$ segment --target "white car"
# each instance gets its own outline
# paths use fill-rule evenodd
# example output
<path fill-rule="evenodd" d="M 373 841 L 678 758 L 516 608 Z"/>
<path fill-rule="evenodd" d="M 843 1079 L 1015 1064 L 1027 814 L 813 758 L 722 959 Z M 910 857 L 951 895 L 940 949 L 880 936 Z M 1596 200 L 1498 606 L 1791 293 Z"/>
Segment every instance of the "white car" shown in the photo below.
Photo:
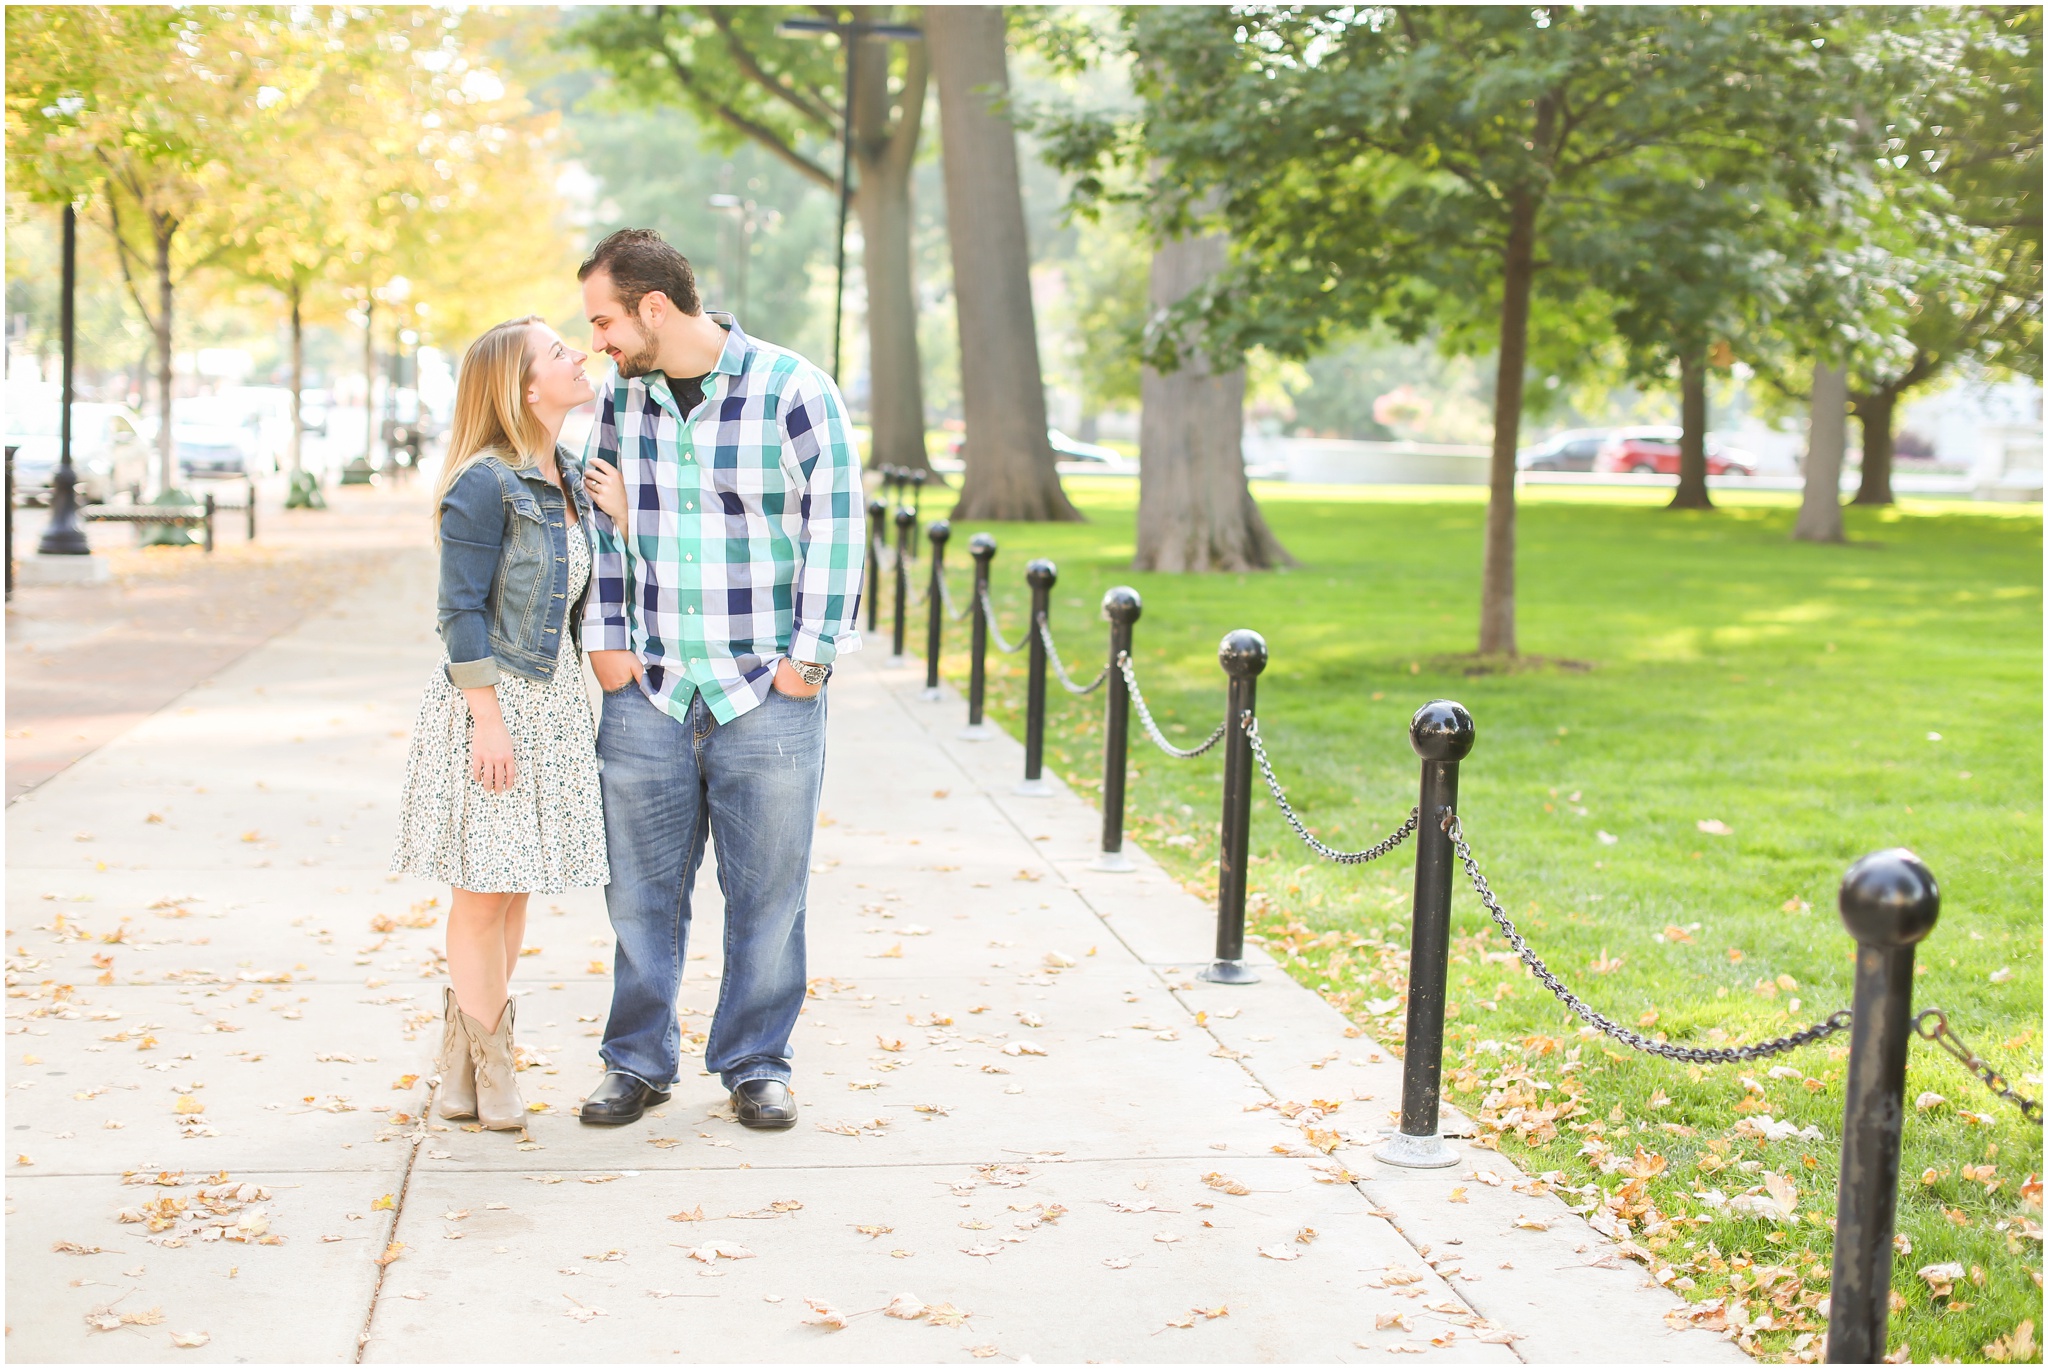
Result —
<path fill-rule="evenodd" d="M 145 422 L 122 404 L 73 402 L 72 454 L 80 502 L 105 504 L 120 492 L 137 498 L 148 483 L 151 454 Z M 46 400 L 9 392 L 5 425 L 6 445 L 16 448 L 13 463 L 16 498 L 24 502 L 46 502 L 60 457 L 60 400 L 53 394 Z"/>

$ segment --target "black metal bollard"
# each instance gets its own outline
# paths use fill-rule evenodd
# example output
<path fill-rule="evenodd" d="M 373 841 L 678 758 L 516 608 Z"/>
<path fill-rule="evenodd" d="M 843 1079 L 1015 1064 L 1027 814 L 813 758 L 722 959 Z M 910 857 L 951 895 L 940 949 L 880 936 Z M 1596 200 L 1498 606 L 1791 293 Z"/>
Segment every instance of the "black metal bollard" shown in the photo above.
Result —
<path fill-rule="evenodd" d="M 1439 1129 L 1442 1055 L 1455 849 L 1443 821 L 1456 811 L 1459 765 L 1475 744 L 1476 730 L 1470 712 L 1451 700 L 1435 700 L 1417 711 L 1410 723 L 1410 744 L 1422 761 L 1400 1126 L 1375 1155 L 1383 1162 L 1411 1168 L 1439 1168 L 1459 1164 L 1458 1154 L 1442 1140 Z"/>
<path fill-rule="evenodd" d="M 1047 658 L 1040 626 L 1042 621 L 1048 621 L 1050 592 L 1057 579 L 1056 563 L 1042 558 L 1031 561 L 1026 568 L 1026 578 L 1031 590 L 1031 604 L 1027 630 L 1029 647 L 1028 658 L 1025 775 L 1015 792 L 1027 796 L 1045 796 L 1053 792 L 1042 776 L 1045 722 Z"/>
<path fill-rule="evenodd" d="M 951 532 L 949 521 L 941 519 L 931 525 L 926 534 L 932 550 L 927 596 L 928 612 L 926 654 L 926 682 L 921 697 L 927 701 L 938 701 L 942 696 L 939 681 L 940 659 L 945 612 L 944 549 Z"/>
<path fill-rule="evenodd" d="M 1103 872 L 1128 873 L 1137 869 L 1122 849 L 1128 749 L 1129 690 L 1117 662 L 1131 650 L 1134 626 L 1142 611 L 1142 601 L 1136 589 L 1119 586 L 1106 591 L 1102 604 L 1103 615 L 1109 622 L 1108 677 L 1105 683 L 1105 733 L 1102 796 L 1103 823 L 1100 850 L 1090 868 Z"/>
<path fill-rule="evenodd" d="M 867 608 L 868 632 L 878 631 L 882 572 L 881 549 L 886 546 L 888 506 L 881 498 L 869 500 L 868 507 L 870 531 L 867 561 L 868 567 L 864 591 L 868 597 Z"/>
<path fill-rule="evenodd" d="M 908 567 L 911 533 L 915 520 L 912 511 L 907 507 L 898 506 L 894 516 L 897 535 L 894 563 L 895 598 L 893 622 L 893 646 L 890 665 L 904 664 L 909 592 Z"/>
<path fill-rule="evenodd" d="M 970 541 L 969 551 L 974 563 L 969 704 L 968 724 L 960 734 L 961 739 L 978 741 L 990 739 L 994 734 L 984 721 L 984 709 L 986 678 L 986 657 L 990 627 L 985 608 L 992 560 L 998 549 L 996 540 L 988 533 L 976 533 Z"/>
<path fill-rule="evenodd" d="M 1932 931 L 1939 916 L 1940 894 L 1931 872 L 1912 852 L 1899 848 L 1873 853 L 1856 862 L 1844 876 L 1837 899 L 1841 919 L 1857 944 L 1847 1085 L 1838 1186 L 1836 1227 L 1825 1359 L 1834 1363 L 1876 1363 L 1885 1358 L 1890 1282 L 1903 1124 L 1906 1058 L 1911 1036 L 1911 996 L 1916 944 Z"/>
<path fill-rule="evenodd" d="M 1218 861 L 1218 916 L 1215 960 L 1196 977 L 1209 982 L 1234 985 L 1251 984 L 1259 980 L 1243 959 L 1249 823 L 1253 762 L 1244 718 L 1256 712 L 1256 680 L 1267 664 L 1268 652 L 1262 635 L 1242 628 L 1224 636 L 1217 655 L 1228 678 L 1225 720 L 1223 792 Z"/>
<path fill-rule="evenodd" d="M 913 565 L 916 561 L 917 535 L 921 520 L 921 498 L 925 477 L 925 472 L 910 468 L 901 468 L 900 477 L 902 486 L 910 492 L 911 536 L 908 546 L 908 559 Z"/>

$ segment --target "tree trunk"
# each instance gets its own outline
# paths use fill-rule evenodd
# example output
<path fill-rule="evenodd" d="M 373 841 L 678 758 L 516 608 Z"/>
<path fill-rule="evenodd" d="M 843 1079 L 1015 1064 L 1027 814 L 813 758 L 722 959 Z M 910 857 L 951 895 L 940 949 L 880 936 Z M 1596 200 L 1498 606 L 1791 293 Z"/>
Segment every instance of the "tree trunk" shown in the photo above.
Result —
<path fill-rule="evenodd" d="M 375 402 L 374 295 L 366 282 L 365 295 L 365 338 L 363 352 L 363 371 L 365 383 L 365 438 L 364 461 L 375 467 L 375 437 L 377 429 Z"/>
<path fill-rule="evenodd" d="M 929 62 L 921 41 L 907 46 L 906 72 L 894 128 L 889 124 L 889 43 L 870 38 L 857 43 L 853 141 L 858 177 L 853 206 L 861 225 L 869 343 L 869 385 L 870 461 L 928 470 L 912 261 L 910 181 L 919 137 Z"/>
<path fill-rule="evenodd" d="M 1146 366 L 1141 376 L 1141 466 L 1135 569 L 1168 572 L 1243 571 L 1296 563 L 1270 531 L 1248 489 L 1242 454 L 1244 368 L 1218 376 L 1199 348 L 1168 375 Z M 1154 314 L 1169 308 L 1224 267 L 1224 238 L 1213 235 L 1168 241 L 1155 252 L 1150 272 L 1150 303 Z"/>
<path fill-rule="evenodd" d="M 1792 535 L 1795 540 L 1836 543 L 1844 541 L 1843 520 L 1840 496 L 1840 470 L 1846 439 L 1847 380 L 1846 370 L 1815 362 L 1812 384 L 1812 404 L 1801 508 Z"/>
<path fill-rule="evenodd" d="M 171 235 L 158 233 L 155 242 L 155 272 L 158 290 L 158 305 L 154 331 L 157 356 L 157 379 L 159 420 L 156 485 L 159 494 L 177 485 L 173 424 L 174 348 L 173 308 L 174 292 L 171 268 Z"/>
<path fill-rule="evenodd" d="M 1893 503 L 1892 474 L 1894 454 L 1894 423 L 1900 391 L 1888 388 L 1857 397 L 1853 407 L 1862 429 L 1862 465 L 1859 489 L 1851 502 L 1858 505 L 1889 505 Z"/>
<path fill-rule="evenodd" d="M 1081 518 L 1061 488 L 1047 433 L 1046 407 L 1029 274 L 1030 263 L 1013 126 L 994 106 L 1008 95 L 1004 12 L 1001 6 L 930 6 L 924 13 L 925 27 L 940 103 L 948 224 L 960 349 L 960 368 L 966 431 L 966 475 L 952 518 L 1021 521 L 1072 521 Z"/>
<path fill-rule="evenodd" d="M 297 474 L 302 468 L 303 421 L 302 408 L 303 370 L 303 334 L 302 303 L 303 289 L 295 280 L 290 291 L 291 364 L 291 417 L 292 427 L 289 451 L 289 464 L 291 472 Z"/>
<path fill-rule="evenodd" d="M 1534 261 L 1537 201 L 1525 192 L 1513 201 L 1503 260 L 1503 295 L 1484 555 L 1479 651 L 1483 655 L 1516 655 L 1518 650 L 1515 619 L 1516 541 L 1515 481 Z"/>
<path fill-rule="evenodd" d="M 1680 354 L 1681 390 L 1681 432 L 1677 491 L 1668 507 L 1676 509 L 1710 509 L 1714 507 L 1707 487 L 1706 438 L 1708 403 L 1706 382 L 1707 360 L 1703 347 L 1688 344 Z"/>

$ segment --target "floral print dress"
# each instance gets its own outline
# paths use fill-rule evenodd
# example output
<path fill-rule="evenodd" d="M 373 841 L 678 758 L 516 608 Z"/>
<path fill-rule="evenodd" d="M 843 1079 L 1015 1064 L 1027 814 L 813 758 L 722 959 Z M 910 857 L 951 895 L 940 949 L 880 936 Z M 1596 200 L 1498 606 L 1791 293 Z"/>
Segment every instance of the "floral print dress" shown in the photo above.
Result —
<path fill-rule="evenodd" d="M 514 749 L 515 781 L 511 789 L 493 794 L 470 776 L 470 740 L 473 724 L 463 693 L 447 679 L 446 655 L 428 683 L 413 733 L 403 794 L 400 835 L 390 869 L 472 891 L 551 893 L 610 882 L 592 713 L 584 688 L 580 654 L 566 625 L 555 670 L 549 680 L 538 682 L 502 670 L 495 691 Z M 587 534 L 580 525 L 567 539 L 569 566 L 568 602 L 575 603 L 588 581 L 592 561 Z"/>

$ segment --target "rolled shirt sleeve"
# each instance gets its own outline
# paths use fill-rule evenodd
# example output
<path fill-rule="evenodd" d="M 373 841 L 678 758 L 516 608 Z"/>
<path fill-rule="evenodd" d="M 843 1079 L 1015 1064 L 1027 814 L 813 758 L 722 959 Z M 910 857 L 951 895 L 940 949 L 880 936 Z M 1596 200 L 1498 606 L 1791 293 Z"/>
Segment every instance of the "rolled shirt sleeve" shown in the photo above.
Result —
<path fill-rule="evenodd" d="M 857 616 L 866 559 L 866 521 L 859 455 L 841 396 L 829 376 L 809 366 L 802 380 L 792 386 L 781 414 L 784 441 L 801 479 L 799 557 L 794 580 L 790 658 L 803 662 L 830 664 L 838 654 L 860 650 Z"/>

